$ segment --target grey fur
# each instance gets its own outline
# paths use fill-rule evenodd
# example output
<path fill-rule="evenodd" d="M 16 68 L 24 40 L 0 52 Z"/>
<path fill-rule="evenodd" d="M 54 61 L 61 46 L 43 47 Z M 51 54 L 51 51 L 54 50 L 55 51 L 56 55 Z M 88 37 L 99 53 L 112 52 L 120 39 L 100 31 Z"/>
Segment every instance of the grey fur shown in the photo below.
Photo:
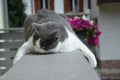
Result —
<path fill-rule="evenodd" d="M 40 46 L 44 48 L 44 50 L 48 50 L 56 47 L 58 43 L 59 42 L 63 42 L 68 36 L 66 31 L 64 27 L 64 26 L 57 22 L 53 21 L 48 21 L 50 22 L 40 24 L 36 23 L 33 23 L 32 26 L 35 30 L 36 33 L 34 34 L 33 39 L 33 43 L 35 46 L 35 42 L 40 38 Z"/>
<path fill-rule="evenodd" d="M 67 52 L 72 51 L 77 49 L 81 50 L 84 54 L 89 60 L 92 67 L 95 67 L 97 64 L 95 57 L 91 51 L 82 43 L 74 33 L 67 19 L 67 17 L 60 15 L 59 15 L 52 11 L 43 9 L 38 13 L 35 15 L 28 16 L 25 21 L 25 26 L 24 24 L 25 32 L 25 40 L 26 42 L 19 48 L 15 58 L 14 61 L 15 64 L 24 54 L 32 50 L 33 51 L 42 53 L 51 52 Z"/>
<path fill-rule="evenodd" d="M 67 37 L 67 35 L 65 31 L 63 29 L 63 28 L 67 27 L 66 28 L 73 32 L 72 28 L 71 28 L 69 23 L 67 19 L 64 17 L 59 15 L 52 11 L 46 9 L 42 9 L 42 10 L 37 13 L 38 14 L 28 16 L 25 20 L 24 22 L 24 26 L 25 34 L 24 32 L 25 41 L 27 41 L 32 34 L 33 36 L 33 32 L 35 35 L 35 32 L 31 25 L 33 23 L 37 23 L 41 24 L 46 23 L 50 21 L 52 21 L 53 24 L 57 25 L 58 24 L 63 26 L 58 28 L 62 30 L 63 30 L 63 31 L 60 32 L 61 35 L 62 33 L 66 35 L 63 35 Z M 55 27 L 53 28 L 52 26 L 50 30 L 53 29 L 55 29 Z M 63 41 L 63 37 L 62 39 L 59 41 Z M 50 25 L 48 24 L 50 23 L 46 24 L 46 25 Z M 47 32 L 46 30 L 45 32 Z"/>

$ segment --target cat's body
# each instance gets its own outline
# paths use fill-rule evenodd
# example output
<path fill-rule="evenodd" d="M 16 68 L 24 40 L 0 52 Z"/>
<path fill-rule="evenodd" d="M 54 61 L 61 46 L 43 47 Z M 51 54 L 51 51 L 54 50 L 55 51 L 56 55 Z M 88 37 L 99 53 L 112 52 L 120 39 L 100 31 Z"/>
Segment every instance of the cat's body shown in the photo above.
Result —
<path fill-rule="evenodd" d="M 95 57 L 91 51 L 83 44 L 75 34 L 70 25 L 67 19 L 63 16 L 61 16 L 52 11 L 44 9 L 38 13 L 38 14 L 30 16 L 27 17 L 24 23 L 25 35 L 25 42 L 19 49 L 14 60 L 14 64 L 15 63 L 25 54 L 31 51 L 40 52 L 40 53 L 55 52 L 69 52 L 78 49 L 82 51 L 83 53 L 88 59 L 92 67 L 96 67 L 97 63 Z"/>

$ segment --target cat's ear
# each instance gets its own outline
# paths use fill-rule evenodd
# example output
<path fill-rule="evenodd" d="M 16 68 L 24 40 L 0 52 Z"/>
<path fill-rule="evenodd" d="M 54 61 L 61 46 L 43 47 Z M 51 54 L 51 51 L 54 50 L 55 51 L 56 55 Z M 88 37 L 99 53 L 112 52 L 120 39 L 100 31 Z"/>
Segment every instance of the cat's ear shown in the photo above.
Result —
<path fill-rule="evenodd" d="M 35 31 L 39 33 L 39 32 L 42 28 L 41 24 L 36 23 L 32 23 L 32 27 Z"/>
<path fill-rule="evenodd" d="M 55 30 L 51 32 L 49 36 L 52 38 L 58 39 L 59 33 L 57 30 Z"/>
<path fill-rule="evenodd" d="M 50 33 L 51 38 L 53 36 L 55 36 L 59 33 L 57 32 L 59 31 L 55 30 Z"/>

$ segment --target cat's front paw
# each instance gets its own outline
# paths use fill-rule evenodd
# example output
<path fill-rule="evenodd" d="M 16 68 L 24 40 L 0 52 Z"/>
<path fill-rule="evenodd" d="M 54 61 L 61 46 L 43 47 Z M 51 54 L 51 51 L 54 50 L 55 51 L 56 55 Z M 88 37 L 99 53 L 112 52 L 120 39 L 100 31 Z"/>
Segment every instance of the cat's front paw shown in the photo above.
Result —
<path fill-rule="evenodd" d="M 14 64 L 19 60 L 14 59 L 13 61 L 13 65 Z"/>
<path fill-rule="evenodd" d="M 16 54 L 15 59 L 14 57 L 13 64 L 14 64 L 22 58 L 25 53 L 22 51 L 18 51 Z"/>

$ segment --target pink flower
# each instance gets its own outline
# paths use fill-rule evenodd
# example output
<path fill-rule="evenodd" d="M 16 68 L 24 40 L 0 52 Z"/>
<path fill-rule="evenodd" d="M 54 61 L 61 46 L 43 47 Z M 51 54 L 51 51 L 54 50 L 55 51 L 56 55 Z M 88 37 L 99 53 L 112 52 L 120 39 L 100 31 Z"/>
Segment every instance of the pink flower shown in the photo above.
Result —
<path fill-rule="evenodd" d="M 78 26 L 72 26 L 73 29 L 76 30 L 78 29 Z"/>
<path fill-rule="evenodd" d="M 88 27 L 84 24 L 80 24 L 80 27 L 84 28 Z"/>
<path fill-rule="evenodd" d="M 98 25 L 97 23 L 94 27 L 97 31 L 98 29 Z"/>
<path fill-rule="evenodd" d="M 100 38 L 96 37 L 94 39 L 94 44 L 97 45 L 99 44 L 99 39 Z"/>
<path fill-rule="evenodd" d="M 71 26 L 77 34 L 78 33 L 80 32 L 87 40 L 88 44 L 93 45 L 97 45 L 98 47 L 99 43 L 99 36 L 102 34 L 100 30 L 99 32 L 98 25 L 98 24 L 93 21 L 93 23 L 90 22 L 90 21 L 79 18 L 76 18 L 72 19 L 74 18 L 69 18 L 69 21 Z"/>
<path fill-rule="evenodd" d="M 91 27 L 92 26 L 90 22 L 88 20 L 84 20 L 83 23 L 84 24 L 86 24 L 86 26 Z"/>
<path fill-rule="evenodd" d="M 91 44 L 93 42 L 94 38 L 92 37 L 88 39 L 88 43 Z"/>
<path fill-rule="evenodd" d="M 97 34 L 98 36 L 102 34 L 102 32 L 98 31 Z"/>
<path fill-rule="evenodd" d="M 88 41 L 88 44 L 98 45 L 99 44 L 99 40 L 98 37 L 92 38 L 94 37 L 90 38 Z"/>

